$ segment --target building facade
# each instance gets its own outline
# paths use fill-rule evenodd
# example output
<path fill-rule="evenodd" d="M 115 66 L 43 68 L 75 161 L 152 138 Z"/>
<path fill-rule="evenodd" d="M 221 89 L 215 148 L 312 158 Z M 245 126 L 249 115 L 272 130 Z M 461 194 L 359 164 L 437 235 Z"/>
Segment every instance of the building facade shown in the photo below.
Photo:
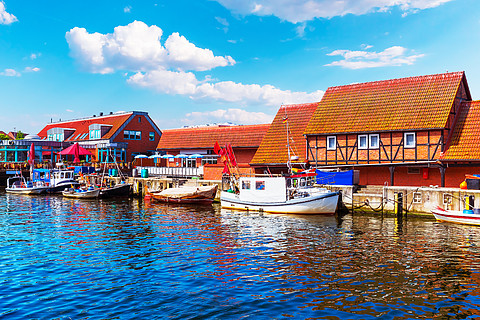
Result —
<path fill-rule="evenodd" d="M 360 185 L 437 185 L 442 186 L 454 184 L 459 180 L 458 173 L 450 172 L 457 177 L 450 179 L 446 177 L 448 164 L 444 160 L 444 155 L 450 145 L 462 110 L 472 100 L 464 72 L 454 72 L 441 74 L 380 81 L 342 86 L 328 88 L 304 131 L 307 142 L 307 159 L 313 165 L 321 169 L 353 169 L 360 170 Z"/>
<path fill-rule="evenodd" d="M 317 107 L 319 103 L 314 103 L 282 105 L 278 111 L 259 147 L 251 161 L 250 165 L 254 168 L 256 173 L 263 174 L 287 173 L 289 169 L 289 161 L 292 166 L 298 168 L 305 168 L 309 165 L 306 152 L 306 140 L 303 134 L 306 127 Z"/>
<path fill-rule="evenodd" d="M 190 172 L 200 176 L 207 180 L 220 180 L 224 167 L 214 149 L 215 143 L 222 147 L 229 143 L 232 147 L 240 170 L 250 173 L 252 170 L 249 165 L 262 140 L 270 125 L 268 124 L 262 124 L 260 125 L 255 125 L 233 126 L 227 125 L 196 127 L 164 130 L 157 147 L 157 151 L 165 157 L 158 162 L 158 166 L 165 168 L 196 168 L 196 170 L 175 170 L 173 169 L 161 171 L 168 174 Z"/>
<path fill-rule="evenodd" d="M 107 115 L 102 114 L 88 118 L 51 123 L 44 127 L 37 135 L 44 141 L 55 141 L 64 143 L 66 148 L 73 143 L 77 143 L 92 153 L 94 159 L 86 159 L 98 162 L 129 162 L 133 161 L 134 157 L 139 154 L 153 154 L 160 139 L 161 132 L 146 112 L 134 111 L 128 112 L 111 113 Z"/>

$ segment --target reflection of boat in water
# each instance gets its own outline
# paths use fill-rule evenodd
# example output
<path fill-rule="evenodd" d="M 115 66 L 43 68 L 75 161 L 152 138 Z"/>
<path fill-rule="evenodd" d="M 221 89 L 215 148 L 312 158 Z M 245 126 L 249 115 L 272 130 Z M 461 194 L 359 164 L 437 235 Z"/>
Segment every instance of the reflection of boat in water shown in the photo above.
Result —
<path fill-rule="evenodd" d="M 147 188 L 146 192 L 147 196 L 149 196 L 153 199 L 158 201 L 170 203 L 206 203 L 204 204 L 212 203 L 215 198 L 217 191 L 218 186 L 216 184 L 209 186 L 184 186 L 176 188 L 169 188 L 164 190 L 160 192 L 150 192 Z"/>
<path fill-rule="evenodd" d="M 461 224 L 476 225 L 480 226 L 480 214 L 476 213 L 472 210 L 456 211 L 450 210 L 446 210 L 438 207 L 434 209 L 433 208 L 432 212 L 438 222 L 439 221 L 457 223 Z"/>
<path fill-rule="evenodd" d="M 63 196 L 68 198 L 85 199 L 91 199 L 98 198 L 100 193 L 100 189 L 96 188 L 91 187 L 87 188 L 81 188 L 77 189 L 69 188 L 63 191 L 62 192 Z"/>
<path fill-rule="evenodd" d="M 265 176 L 239 177 L 237 186 L 236 183 L 233 188 L 229 190 L 221 192 L 221 204 L 223 208 L 227 208 L 243 210 L 263 211 L 273 213 L 316 214 L 334 214 L 337 208 L 339 193 L 330 191 L 324 188 L 316 187 L 313 186 L 313 179 L 314 175 L 308 174 L 302 174 L 289 177 L 269 177 Z"/>
<path fill-rule="evenodd" d="M 46 193 L 49 188 L 44 182 L 40 181 L 33 181 L 26 178 L 22 176 L 15 176 L 17 177 L 7 178 L 7 186 L 5 190 L 6 192 L 16 194 L 29 194 L 29 195 Z"/>

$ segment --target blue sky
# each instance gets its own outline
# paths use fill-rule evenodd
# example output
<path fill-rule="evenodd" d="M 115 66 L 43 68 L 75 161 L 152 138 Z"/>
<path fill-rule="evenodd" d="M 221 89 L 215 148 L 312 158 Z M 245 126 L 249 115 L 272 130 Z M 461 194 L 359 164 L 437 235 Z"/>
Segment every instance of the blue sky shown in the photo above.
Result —
<path fill-rule="evenodd" d="M 480 99 L 480 4 L 478 0 L 248 0 L 200 0 L 84 1 L 80 2 L 60 1 L 0 0 L 0 130 L 36 133 L 50 121 L 75 119 L 117 111 L 147 111 L 161 129 L 193 125 L 230 122 L 237 124 L 269 123 L 282 103 L 302 103 L 319 101 L 327 87 L 354 83 L 456 71 L 465 71 L 473 99 Z"/>

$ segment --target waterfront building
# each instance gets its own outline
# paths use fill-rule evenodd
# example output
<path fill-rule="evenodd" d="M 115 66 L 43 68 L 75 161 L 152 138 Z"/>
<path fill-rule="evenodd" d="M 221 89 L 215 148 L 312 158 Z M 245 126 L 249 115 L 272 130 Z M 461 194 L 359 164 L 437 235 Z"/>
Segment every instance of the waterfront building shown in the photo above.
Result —
<path fill-rule="evenodd" d="M 303 133 L 308 123 L 319 103 L 315 103 L 295 104 L 281 106 L 276 115 L 262 141 L 250 164 L 254 168 L 256 173 L 286 173 L 288 170 L 288 160 L 290 159 L 292 166 L 301 169 L 309 166 L 306 153 L 306 140 Z"/>
<path fill-rule="evenodd" d="M 67 147 L 74 143 L 78 143 L 84 148 L 90 151 L 94 155 L 94 159 L 87 159 L 87 161 L 110 162 L 114 159 L 118 162 L 131 162 L 137 154 L 153 154 L 160 138 L 161 132 L 153 121 L 149 116 L 147 112 L 133 111 L 130 112 L 123 112 L 111 113 L 107 115 L 100 114 L 87 118 L 57 122 L 46 125 L 38 134 L 42 141 L 55 141 L 64 143 L 64 147 Z"/>
<path fill-rule="evenodd" d="M 473 104 L 464 71 L 339 86 L 328 88 L 304 131 L 307 142 L 307 159 L 312 165 L 322 169 L 353 169 L 360 170 L 360 185 L 399 185 L 422 186 L 434 185 L 458 187 L 459 183 L 465 179 L 465 173 L 480 173 L 477 162 L 480 157 L 476 153 L 465 153 L 474 149 L 470 139 L 474 136 L 473 129 L 478 123 L 478 103 Z M 467 121 L 470 131 L 465 131 Z"/>
<path fill-rule="evenodd" d="M 55 163 L 58 151 L 59 153 L 67 144 L 57 141 L 50 141 L 42 140 L 38 135 L 27 135 L 24 139 L 16 140 L 0 140 L 0 164 L 3 164 L 3 168 L 17 168 L 23 166 L 27 166 L 26 162 L 28 157 L 27 155 L 33 142 L 34 145 L 35 157 L 35 162 L 37 164 L 46 162 Z"/>
<path fill-rule="evenodd" d="M 240 126 L 226 125 L 222 125 L 182 128 L 178 129 L 166 129 L 162 131 L 162 134 L 156 150 L 166 158 L 158 160 L 157 169 L 159 174 L 170 176 L 178 176 L 182 177 L 201 176 L 207 180 L 221 180 L 224 165 L 218 160 L 219 156 L 215 153 L 214 148 L 216 141 L 222 148 L 228 144 L 232 146 L 239 167 L 242 172 L 253 172 L 249 164 L 252 159 L 270 125 L 268 124 L 262 124 L 258 125 L 246 125 Z"/>

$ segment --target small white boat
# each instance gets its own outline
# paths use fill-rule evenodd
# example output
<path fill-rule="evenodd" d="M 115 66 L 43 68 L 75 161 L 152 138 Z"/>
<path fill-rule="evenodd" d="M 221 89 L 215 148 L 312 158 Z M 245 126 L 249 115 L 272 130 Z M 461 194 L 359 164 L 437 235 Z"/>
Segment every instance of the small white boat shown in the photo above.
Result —
<path fill-rule="evenodd" d="M 446 210 L 438 207 L 434 209 L 433 208 L 432 213 L 435 217 L 437 221 L 450 222 L 455 223 L 472 225 L 476 225 L 480 226 L 480 214 L 476 213 L 473 213 L 473 210 L 456 211 L 450 210 Z"/>
<path fill-rule="evenodd" d="M 7 186 L 5 190 L 6 192 L 16 194 L 24 194 L 29 195 L 46 193 L 49 188 L 44 182 L 38 181 L 34 181 L 28 180 L 21 176 L 9 178 L 7 180 Z"/>
<path fill-rule="evenodd" d="M 89 188 L 85 189 L 79 188 L 80 189 L 67 188 L 62 192 L 63 196 L 68 198 L 85 199 L 93 199 L 98 198 L 100 193 L 100 189 L 96 188 Z"/>
<path fill-rule="evenodd" d="M 339 193 L 328 190 L 324 188 L 314 187 L 312 178 L 308 175 L 301 175 L 293 177 L 240 177 L 238 181 L 238 185 L 229 190 L 221 192 L 221 204 L 222 208 L 245 210 L 260 211 L 273 213 L 308 214 L 334 214 L 337 208 Z"/>

